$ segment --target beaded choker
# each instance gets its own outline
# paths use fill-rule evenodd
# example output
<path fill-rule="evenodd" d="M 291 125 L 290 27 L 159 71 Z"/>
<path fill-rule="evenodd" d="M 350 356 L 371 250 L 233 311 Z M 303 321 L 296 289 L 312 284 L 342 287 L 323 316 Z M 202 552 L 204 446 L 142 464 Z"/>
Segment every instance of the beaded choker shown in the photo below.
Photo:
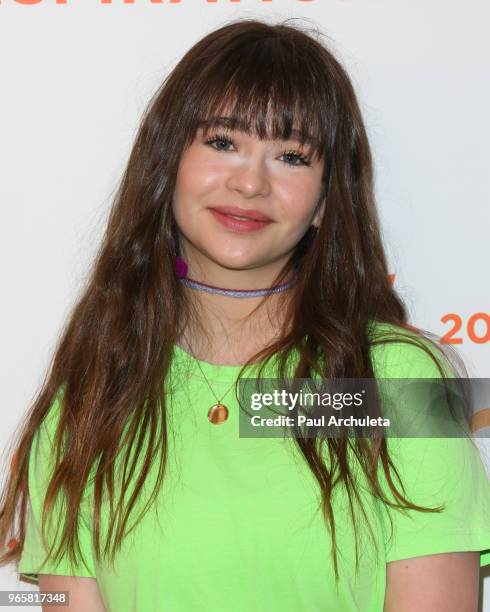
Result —
<path fill-rule="evenodd" d="M 294 286 L 297 281 L 296 275 L 292 281 L 276 286 L 278 287 L 259 289 L 231 289 L 218 287 L 187 278 L 187 266 L 184 260 L 177 256 L 176 259 L 176 269 L 179 280 L 184 286 L 209 293 L 214 294 L 232 297 L 244 298 L 259 297 L 270 295 L 282 292 Z"/>
<path fill-rule="evenodd" d="M 191 288 L 207 292 L 208 293 L 232 297 L 246 298 L 249 297 L 259 297 L 282 292 L 292 287 L 296 283 L 296 279 L 273 288 L 243 290 L 222 288 L 203 283 L 187 278 L 181 278 L 180 280 L 181 284 Z"/>

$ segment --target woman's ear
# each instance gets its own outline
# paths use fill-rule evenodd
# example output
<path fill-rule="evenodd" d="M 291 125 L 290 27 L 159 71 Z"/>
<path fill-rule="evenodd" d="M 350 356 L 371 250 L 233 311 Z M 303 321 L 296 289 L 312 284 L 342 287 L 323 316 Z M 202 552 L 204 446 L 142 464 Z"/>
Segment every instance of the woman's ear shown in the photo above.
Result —
<path fill-rule="evenodd" d="M 316 227 L 317 229 L 320 225 L 322 221 L 326 203 L 326 199 L 323 195 L 322 196 L 318 202 L 315 211 L 312 221 L 312 226 Z"/>

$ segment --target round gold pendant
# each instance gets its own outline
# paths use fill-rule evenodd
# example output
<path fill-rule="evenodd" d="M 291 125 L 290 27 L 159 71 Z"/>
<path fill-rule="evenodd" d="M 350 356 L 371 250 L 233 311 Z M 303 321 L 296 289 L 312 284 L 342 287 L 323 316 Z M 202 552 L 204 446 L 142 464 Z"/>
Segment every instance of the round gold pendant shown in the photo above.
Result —
<path fill-rule="evenodd" d="M 228 416 L 228 409 L 224 404 L 219 403 L 214 405 L 209 409 L 208 414 L 208 418 L 211 423 L 216 424 L 220 424 L 227 420 Z"/>

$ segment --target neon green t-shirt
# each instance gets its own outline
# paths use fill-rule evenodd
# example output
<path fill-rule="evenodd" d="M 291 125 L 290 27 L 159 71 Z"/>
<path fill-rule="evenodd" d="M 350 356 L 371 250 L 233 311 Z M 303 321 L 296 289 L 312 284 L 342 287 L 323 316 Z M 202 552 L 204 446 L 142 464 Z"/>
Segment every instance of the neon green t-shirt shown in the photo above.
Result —
<path fill-rule="evenodd" d="M 347 498 L 340 490 L 334 498 L 340 580 L 336 586 L 331 551 L 331 538 L 319 508 L 319 486 L 291 438 L 240 438 L 238 432 L 238 407 L 232 388 L 223 401 L 230 410 L 228 420 L 218 425 L 208 422 L 207 410 L 216 401 L 195 361 L 176 345 L 171 368 L 172 390 L 168 392 L 169 428 L 169 461 L 163 487 L 154 505 L 132 532 L 127 536 L 112 568 L 106 561 L 97 564 L 92 546 L 90 495 L 84 497 L 79 530 L 81 549 L 88 565 L 71 570 L 67 559 L 44 566 L 42 574 L 95 576 L 107 610 L 116 612 L 153 611 L 190 612 L 381 612 L 384 604 L 387 562 L 436 553 L 480 550 L 480 565 L 490 564 L 490 490 L 488 478 L 476 447 L 466 438 L 392 439 L 388 441 L 409 500 L 424 506 L 446 505 L 442 513 L 401 512 L 390 509 L 361 491 L 378 547 L 374 548 L 364 520 L 359 521 L 361 570 L 355 575 L 355 542 Z M 39 534 L 39 518 L 51 454 L 50 450 L 57 405 L 56 400 L 35 439 L 29 466 L 30 513 L 24 549 L 17 571 L 30 576 L 38 572 L 45 553 Z M 437 367 L 421 349 L 400 343 L 372 347 L 372 359 L 377 378 L 439 378 Z M 216 395 L 220 398 L 231 386 L 241 367 L 216 365 L 201 361 L 200 365 Z M 393 533 L 391 538 L 388 512 L 393 520 Z"/>

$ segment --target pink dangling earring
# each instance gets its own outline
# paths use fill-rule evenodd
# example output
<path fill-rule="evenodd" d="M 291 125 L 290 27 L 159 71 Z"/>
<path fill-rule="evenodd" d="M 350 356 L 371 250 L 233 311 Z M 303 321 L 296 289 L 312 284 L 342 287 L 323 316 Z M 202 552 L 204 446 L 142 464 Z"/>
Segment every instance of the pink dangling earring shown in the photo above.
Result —
<path fill-rule="evenodd" d="M 177 253 L 176 243 L 174 238 L 171 238 L 171 242 L 175 255 L 175 269 L 177 278 L 184 278 L 187 276 L 188 268 L 186 263 Z"/>
<path fill-rule="evenodd" d="M 188 267 L 186 263 L 181 257 L 177 255 L 175 258 L 175 267 L 178 279 L 179 278 L 183 278 L 187 277 Z"/>

